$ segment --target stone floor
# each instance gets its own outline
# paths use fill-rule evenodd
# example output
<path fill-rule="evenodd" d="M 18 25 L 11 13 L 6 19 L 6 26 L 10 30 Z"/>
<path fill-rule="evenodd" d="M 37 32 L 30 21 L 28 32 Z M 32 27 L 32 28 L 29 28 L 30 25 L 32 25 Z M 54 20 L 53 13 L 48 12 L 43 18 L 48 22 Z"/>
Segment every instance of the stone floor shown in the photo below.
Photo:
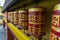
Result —
<path fill-rule="evenodd" d="M 0 40 L 6 40 L 6 33 L 4 28 L 3 30 L 3 25 L 0 25 Z"/>

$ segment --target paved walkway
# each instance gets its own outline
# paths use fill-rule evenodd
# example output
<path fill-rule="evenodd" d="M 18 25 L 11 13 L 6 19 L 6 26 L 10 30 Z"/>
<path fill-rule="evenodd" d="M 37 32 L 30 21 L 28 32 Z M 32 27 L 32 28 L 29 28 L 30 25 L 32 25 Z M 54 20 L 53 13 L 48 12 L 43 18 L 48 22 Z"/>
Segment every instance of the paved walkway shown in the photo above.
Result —
<path fill-rule="evenodd" d="M 6 40 L 6 35 L 5 30 L 4 30 L 2 25 L 0 25 L 0 40 Z"/>

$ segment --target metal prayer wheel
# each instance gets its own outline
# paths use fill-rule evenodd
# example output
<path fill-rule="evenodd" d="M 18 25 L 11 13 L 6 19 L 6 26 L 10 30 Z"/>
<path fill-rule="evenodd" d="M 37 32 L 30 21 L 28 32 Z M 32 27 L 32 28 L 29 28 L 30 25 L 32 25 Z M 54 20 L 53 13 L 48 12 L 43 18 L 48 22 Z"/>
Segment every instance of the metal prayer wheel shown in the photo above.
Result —
<path fill-rule="evenodd" d="M 16 11 L 13 12 L 14 16 L 14 25 L 18 25 L 18 12 Z"/>
<path fill-rule="evenodd" d="M 9 19 L 9 11 L 8 13 L 8 21 Z"/>
<path fill-rule="evenodd" d="M 4 14 L 3 12 L 3 17 L 6 18 L 7 18 L 7 12 L 5 12 Z"/>
<path fill-rule="evenodd" d="M 44 10 L 46 9 L 42 7 L 36 7 L 34 8 L 30 8 L 29 10 L 28 21 L 29 21 L 28 28 L 28 33 L 31 35 L 38 36 L 46 34 L 45 33 L 44 27 L 45 23 L 44 20 L 45 22 L 45 14 L 44 16 L 45 12 Z"/>
<path fill-rule="evenodd" d="M 6 18 L 6 13 L 3 13 L 3 17 Z"/>
<path fill-rule="evenodd" d="M 60 40 L 60 4 L 58 4 L 54 6 L 54 8 L 52 18 L 51 31 L 50 36 L 50 40 Z"/>
<path fill-rule="evenodd" d="M 12 12 L 10 12 L 10 22 L 12 22 Z"/>
<path fill-rule="evenodd" d="M 14 23 L 14 14 L 15 13 L 11 12 L 11 22 Z"/>
<path fill-rule="evenodd" d="M 9 12 L 9 13 L 10 18 L 9 16 L 10 20 L 9 18 L 10 22 L 12 22 L 12 12 Z"/>
<path fill-rule="evenodd" d="M 12 22 L 11 21 L 11 12 L 8 12 L 8 21 Z"/>
<path fill-rule="evenodd" d="M 18 15 L 19 20 L 18 21 L 19 28 L 25 28 L 26 29 L 28 25 L 28 14 L 27 10 L 19 10 Z"/>

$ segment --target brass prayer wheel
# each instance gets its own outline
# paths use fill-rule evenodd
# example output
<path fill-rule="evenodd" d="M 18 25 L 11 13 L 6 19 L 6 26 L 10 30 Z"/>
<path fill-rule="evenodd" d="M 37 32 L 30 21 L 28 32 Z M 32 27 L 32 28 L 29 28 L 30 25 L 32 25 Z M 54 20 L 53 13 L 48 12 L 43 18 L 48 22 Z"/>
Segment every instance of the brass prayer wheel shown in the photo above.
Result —
<path fill-rule="evenodd" d="M 11 12 L 11 22 L 14 23 L 14 14 L 15 13 Z"/>
<path fill-rule="evenodd" d="M 6 18 L 7 18 L 6 15 L 6 13 L 3 13 L 3 17 Z"/>
<path fill-rule="evenodd" d="M 23 10 L 20 9 L 18 13 L 18 18 L 19 18 L 18 22 L 19 28 L 27 28 L 28 24 L 28 14 L 27 10 L 21 9 Z"/>
<path fill-rule="evenodd" d="M 31 8 L 29 9 L 28 22 L 29 22 L 28 25 L 28 32 L 31 36 L 32 35 L 40 37 L 38 36 L 43 35 L 45 34 L 45 29 L 44 28 L 45 24 L 44 20 L 45 22 L 45 8 L 41 7 L 34 7 L 36 8 Z"/>
<path fill-rule="evenodd" d="M 12 12 L 10 12 L 10 22 L 12 22 Z"/>
<path fill-rule="evenodd" d="M 13 20 L 14 18 L 14 25 L 18 25 L 18 13 L 19 12 L 15 11 L 13 12 L 14 16 Z"/>
<path fill-rule="evenodd" d="M 60 4 L 57 4 L 54 6 L 52 18 L 51 31 L 50 36 L 50 40 L 60 40 Z"/>
<path fill-rule="evenodd" d="M 8 12 L 8 21 L 12 22 L 11 21 L 11 12 Z"/>

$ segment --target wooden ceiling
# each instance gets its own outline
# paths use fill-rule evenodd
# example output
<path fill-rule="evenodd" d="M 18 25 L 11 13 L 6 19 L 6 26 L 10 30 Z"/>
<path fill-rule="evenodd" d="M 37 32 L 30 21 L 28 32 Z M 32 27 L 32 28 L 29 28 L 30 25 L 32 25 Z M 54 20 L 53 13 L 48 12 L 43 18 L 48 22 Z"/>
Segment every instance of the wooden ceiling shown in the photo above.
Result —
<path fill-rule="evenodd" d="M 34 1 L 30 0 L 22 0 L 17 2 L 16 2 L 8 8 L 10 11 L 13 10 L 26 7 L 27 8 L 34 6 L 38 3 L 37 2 L 33 0 Z M 48 8 L 54 7 L 52 6 L 58 3 L 60 3 L 60 0 L 39 0 L 38 6 L 42 6 Z"/>

